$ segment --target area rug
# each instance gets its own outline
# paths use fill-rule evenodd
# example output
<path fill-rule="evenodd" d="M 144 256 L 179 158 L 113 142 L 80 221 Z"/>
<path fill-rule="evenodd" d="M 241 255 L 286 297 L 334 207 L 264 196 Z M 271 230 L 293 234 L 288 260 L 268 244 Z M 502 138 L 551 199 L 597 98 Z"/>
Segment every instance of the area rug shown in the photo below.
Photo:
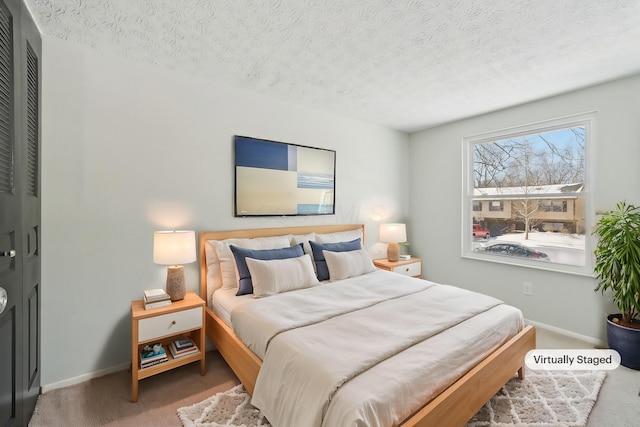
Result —
<path fill-rule="evenodd" d="M 513 378 L 468 422 L 467 427 L 502 426 L 539 427 L 564 426 L 571 427 L 581 427 L 585 426 L 606 375 L 606 371 L 538 371 L 526 370 L 524 380 Z"/>
<path fill-rule="evenodd" d="M 557 426 L 578 427 L 585 426 L 590 412 L 593 407 L 606 374 L 605 371 L 535 371 L 527 370 L 523 381 L 514 377 L 468 422 L 467 427 L 483 427 L 487 426 L 500 427 L 512 426 L 525 427 L 546 427 Z M 191 406 L 177 409 L 178 415 L 184 427 L 261 427 L 270 425 L 257 409 L 250 404 L 250 397 L 240 384 L 228 391 L 219 393 L 210 398 Z"/>
<path fill-rule="evenodd" d="M 222 426 L 233 427 L 254 427 L 270 426 L 267 420 L 261 415 L 259 410 L 250 404 L 251 397 L 240 384 L 227 391 L 219 393 L 203 401 L 188 407 L 182 407 L 177 410 L 178 415 L 184 427 L 218 427 Z"/>

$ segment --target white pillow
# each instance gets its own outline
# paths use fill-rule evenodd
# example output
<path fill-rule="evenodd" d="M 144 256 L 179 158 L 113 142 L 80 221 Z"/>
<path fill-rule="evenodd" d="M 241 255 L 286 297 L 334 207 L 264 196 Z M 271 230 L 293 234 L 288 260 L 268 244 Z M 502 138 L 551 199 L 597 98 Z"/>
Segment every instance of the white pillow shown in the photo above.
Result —
<path fill-rule="evenodd" d="M 294 246 L 298 244 L 303 243 L 304 254 L 311 254 L 311 249 L 309 241 L 316 241 L 316 235 L 313 231 L 312 233 L 299 235 L 291 235 L 291 246 Z"/>
<path fill-rule="evenodd" d="M 211 306 L 210 302 L 214 291 L 222 287 L 222 277 L 220 267 L 220 262 L 214 247 L 208 240 L 205 243 L 206 276 L 208 306 Z"/>
<path fill-rule="evenodd" d="M 337 232 L 322 234 L 316 234 L 316 242 L 321 243 L 334 243 L 350 241 L 360 238 L 363 244 L 363 232 L 362 228 L 358 228 L 360 229 Z"/>
<path fill-rule="evenodd" d="M 217 256 L 217 260 L 212 259 L 212 263 L 218 262 L 221 276 L 221 285 L 223 289 L 230 289 L 237 288 L 239 279 L 233 254 L 230 249 L 230 245 L 234 245 L 240 247 L 250 249 L 276 249 L 290 246 L 290 236 L 284 235 L 280 236 L 259 238 L 231 238 L 220 241 L 212 240 L 207 241 L 215 250 Z M 209 267 L 209 257 L 207 261 L 208 268 L 214 269 L 214 266 Z"/>
<path fill-rule="evenodd" d="M 310 255 L 306 254 L 300 257 L 284 259 L 266 260 L 259 260 L 250 258 L 246 258 L 247 265 L 251 274 L 253 285 L 253 293 L 254 297 L 264 297 L 276 294 L 282 292 L 305 288 L 320 284 L 314 272 Z"/>
<path fill-rule="evenodd" d="M 329 272 L 329 278 L 331 282 L 357 276 L 375 271 L 376 269 L 369 254 L 363 249 L 345 252 L 334 252 L 323 250 L 323 254 L 325 258 Z"/>

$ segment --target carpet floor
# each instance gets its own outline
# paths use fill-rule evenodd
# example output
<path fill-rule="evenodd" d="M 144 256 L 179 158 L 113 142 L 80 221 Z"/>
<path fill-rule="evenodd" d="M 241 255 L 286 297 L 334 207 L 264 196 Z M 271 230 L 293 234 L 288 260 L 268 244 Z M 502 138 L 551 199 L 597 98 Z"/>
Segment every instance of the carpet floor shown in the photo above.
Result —
<path fill-rule="evenodd" d="M 216 350 L 207 353 L 207 374 L 200 377 L 198 364 L 190 364 L 141 381 L 139 385 L 139 403 L 131 403 L 131 376 L 129 371 L 120 371 L 71 386 L 52 390 L 40 396 L 33 416 L 29 424 L 30 427 L 79 427 L 108 426 L 137 427 L 150 425 L 181 427 L 181 423 L 176 412 L 178 408 L 193 405 L 221 392 L 231 389 L 239 382 Z M 621 367 L 613 371 L 609 371 L 587 422 L 587 427 L 637 427 L 640 416 L 640 372 Z M 593 348 L 589 344 L 538 328 L 538 348 Z"/>

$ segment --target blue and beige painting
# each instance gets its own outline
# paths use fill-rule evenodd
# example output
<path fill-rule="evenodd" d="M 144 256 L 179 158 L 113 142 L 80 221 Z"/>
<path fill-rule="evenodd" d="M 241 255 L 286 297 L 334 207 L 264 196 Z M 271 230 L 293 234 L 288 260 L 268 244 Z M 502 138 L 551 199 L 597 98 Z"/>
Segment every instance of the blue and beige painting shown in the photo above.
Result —
<path fill-rule="evenodd" d="M 235 136 L 236 190 L 236 215 L 313 215 L 334 213 L 335 165 L 335 151 L 294 145 L 252 138 Z"/>

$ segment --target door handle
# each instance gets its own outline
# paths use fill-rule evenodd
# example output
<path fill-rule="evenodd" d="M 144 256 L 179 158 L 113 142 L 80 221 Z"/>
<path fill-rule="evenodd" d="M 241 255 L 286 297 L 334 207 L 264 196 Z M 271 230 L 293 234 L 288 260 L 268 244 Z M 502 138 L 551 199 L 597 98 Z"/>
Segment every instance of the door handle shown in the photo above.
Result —
<path fill-rule="evenodd" d="M 12 258 L 16 256 L 16 251 L 12 249 L 13 250 L 0 252 L 0 256 L 4 257 L 8 257 Z"/>
<path fill-rule="evenodd" d="M 8 301 L 8 297 L 5 289 L 1 287 L 0 288 L 0 314 L 2 313 L 7 305 Z"/>

